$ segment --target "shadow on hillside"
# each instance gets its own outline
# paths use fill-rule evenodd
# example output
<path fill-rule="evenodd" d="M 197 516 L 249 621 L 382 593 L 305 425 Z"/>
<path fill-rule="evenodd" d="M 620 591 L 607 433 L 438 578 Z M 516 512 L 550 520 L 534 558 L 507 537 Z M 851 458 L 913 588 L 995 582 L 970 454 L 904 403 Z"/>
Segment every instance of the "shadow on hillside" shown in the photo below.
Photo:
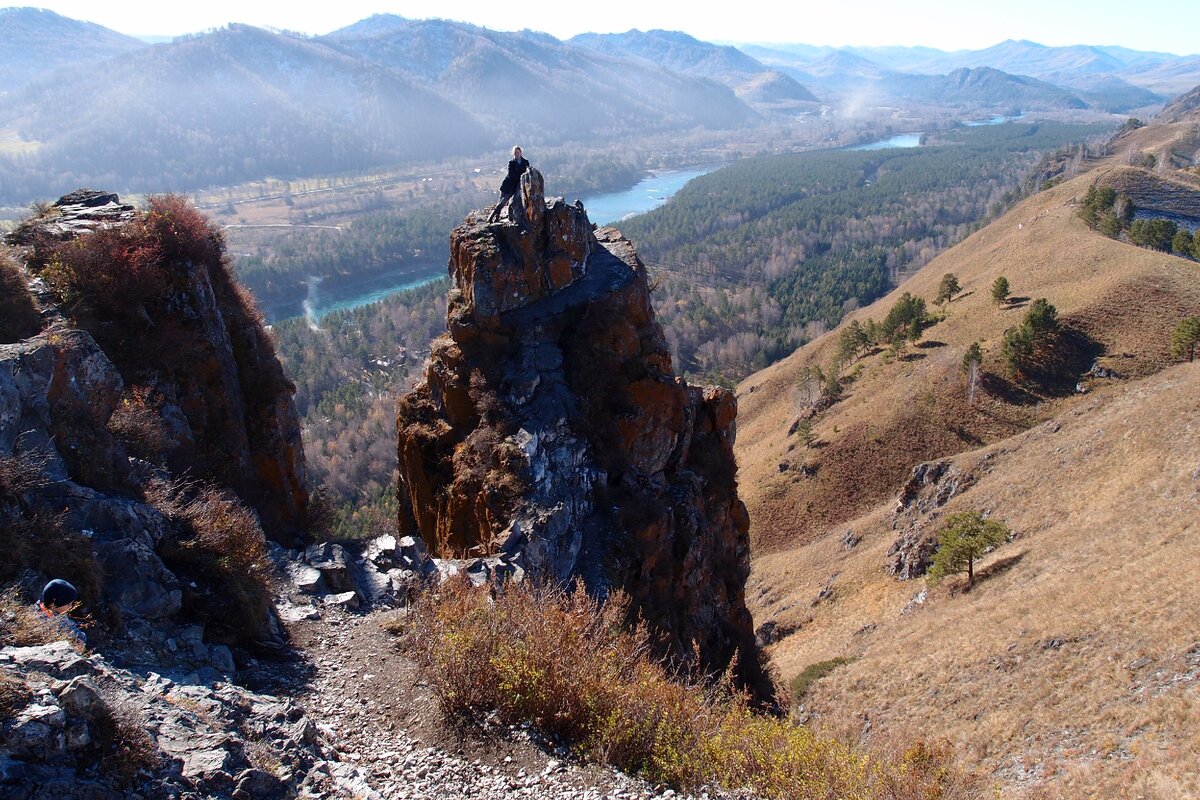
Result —
<path fill-rule="evenodd" d="M 1027 296 L 1010 296 L 1003 308 L 1014 309 L 1019 309 L 1025 307 L 1029 302 L 1031 298 Z"/>
<path fill-rule="evenodd" d="M 950 429 L 961 441 L 968 445 L 975 447 L 983 446 L 985 443 L 983 439 L 962 427 L 954 424 Z"/>
<path fill-rule="evenodd" d="M 1042 348 L 1035 360 L 1020 376 L 1012 379 L 989 372 L 982 374 L 981 385 L 986 392 L 1004 402 L 1014 405 L 1032 405 L 1048 398 L 1073 395 L 1081 379 L 1098 357 L 1104 354 L 1104 346 L 1081 330 L 1063 325 Z"/>
<path fill-rule="evenodd" d="M 966 594 L 978 587 L 980 583 L 1003 574 L 1017 566 L 1024 558 L 1028 551 L 1023 551 L 997 560 L 986 567 L 979 570 L 975 573 L 975 585 L 970 587 L 964 584 L 953 593 Z"/>
<path fill-rule="evenodd" d="M 906 362 L 918 361 L 927 358 L 926 354 L 912 352 L 899 356 L 898 360 Z"/>
<path fill-rule="evenodd" d="M 983 391 L 1007 404 L 1022 406 L 1035 404 L 1041 401 L 1040 397 L 1022 386 L 1000 375 L 984 371 L 981 376 L 980 383 Z"/>
<path fill-rule="evenodd" d="M 947 343 L 936 340 L 926 340 L 917 344 L 916 347 L 923 349 L 931 349 L 945 347 Z"/>
<path fill-rule="evenodd" d="M 1058 331 L 1050 345 L 1039 356 L 1036 369 L 1032 370 L 1030 376 L 1038 391 L 1047 396 L 1067 396 L 1075 393 L 1078 383 L 1099 356 L 1104 354 L 1105 349 L 1103 345 L 1079 329 L 1064 325 Z"/>

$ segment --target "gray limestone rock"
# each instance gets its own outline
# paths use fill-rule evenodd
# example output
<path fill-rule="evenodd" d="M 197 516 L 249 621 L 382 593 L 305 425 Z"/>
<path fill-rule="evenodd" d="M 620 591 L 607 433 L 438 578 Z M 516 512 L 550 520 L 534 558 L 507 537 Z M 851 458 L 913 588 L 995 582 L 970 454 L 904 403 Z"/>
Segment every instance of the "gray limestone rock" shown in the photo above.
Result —
<path fill-rule="evenodd" d="M 63 641 L 43 645 L 24 647 L 7 647 L 0 651 L 0 662 L 8 661 L 23 671 L 33 671 L 42 672 L 59 679 L 65 680 L 83 675 L 94 675 L 97 671 L 96 664 L 76 652 L 71 643 Z"/>
<path fill-rule="evenodd" d="M 95 542 L 95 549 L 104 574 L 106 593 L 125 614 L 156 620 L 172 617 L 181 610 L 182 593 L 178 579 L 169 571 L 155 552 L 141 542 L 127 539 Z"/>

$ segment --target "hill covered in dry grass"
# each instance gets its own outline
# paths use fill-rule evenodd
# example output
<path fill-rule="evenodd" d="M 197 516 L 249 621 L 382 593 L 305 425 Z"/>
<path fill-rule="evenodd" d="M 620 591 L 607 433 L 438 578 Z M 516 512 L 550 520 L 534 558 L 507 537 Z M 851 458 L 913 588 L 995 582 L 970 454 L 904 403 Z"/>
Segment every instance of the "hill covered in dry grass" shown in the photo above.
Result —
<path fill-rule="evenodd" d="M 1181 319 L 1200 314 L 1200 264 L 1191 259 L 1140 248 L 1087 228 L 1077 210 L 1091 184 L 1170 188 L 1172 206 L 1193 201 L 1195 150 L 1192 120 L 1148 125 L 1114 140 L 1111 155 L 1085 174 L 1042 191 L 938 258 L 879 302 L 853 313 L 841 327 L 740 384 L 738 455 L 756 557 L 749 596 L 759 629 L 786 681 L 806 672 L 800 713 L 851 736 L 882 739 L 902 733 L 949 737 L 962 756 L 994 775 L 1015 796 L 1195 796 L 1200 738 L 1195 706 L 1200 677 L 1200 639 L 1188 621 L 1200 600 L 1193 575 L 1200 562 L 1200 428 L 1200 366 L 1172 361 L 1169 337 Z M 969 592 L 954 578 L 938 586 L 891 577 L 887 565 L 916 560 L 922 542 L 932 549 L 948 514 L 975 509 L 1007 522 L 1015 536 L 976 566 L 978 582 Z M 919 341 L 893 353 L 878 347 L 842 365 L 841 398 L 810 418 L 808 368 L 832 364 L 842 332 L 854 321 L 881 320 L 904 292 L 926 299 L 931 313 Z M 1062 347 L 1051 374 L 1036 379 L 1009 372 L 1002 357 L 1002 339 L 1040 297 L 1057 307 Z M 982 379 L 973 405 L 962 366 L 965 351 L 977 341 L 983 350 Z M 955 274 L 963 290 L 940 308 L 932 302 L 945 273 Z M 1012 300 L 994 303 L 990 287 L 1002 275 L 1011 284 Z"/>

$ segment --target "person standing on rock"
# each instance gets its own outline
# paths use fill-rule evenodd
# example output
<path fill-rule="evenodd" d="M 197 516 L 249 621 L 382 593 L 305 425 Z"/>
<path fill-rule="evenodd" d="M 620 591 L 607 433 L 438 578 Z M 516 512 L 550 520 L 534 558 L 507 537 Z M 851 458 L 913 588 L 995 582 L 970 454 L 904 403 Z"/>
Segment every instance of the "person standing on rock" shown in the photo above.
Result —
<path fill-rule="evenodd" d="M 529 163 L 522 155 L 522 150 L 520 146 L 513 146 L 512 151 L 513 158 L 508 162 L 507 174 L 500 187 L 500 200 L 492 212 L 488 221 L 493 222 L 497 221 L 503 209 L 512 199 L 519 188 L 521 175 L 529 168 Z"/>

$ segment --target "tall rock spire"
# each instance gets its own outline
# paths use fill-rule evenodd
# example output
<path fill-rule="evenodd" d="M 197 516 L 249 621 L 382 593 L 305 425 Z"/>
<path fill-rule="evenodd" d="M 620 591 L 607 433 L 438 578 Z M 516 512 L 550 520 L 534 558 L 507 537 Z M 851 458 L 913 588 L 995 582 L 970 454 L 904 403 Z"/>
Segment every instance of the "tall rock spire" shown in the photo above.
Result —
<path fill-rule="evenodd" d="M 673 374 L 670 354 L 652 309 L 646 272 L 631 243 L 612 227 L 593 230 L 582 205 L 544 200 L 542 175 L 533 168 L 522 179 L 520 202 L 509 221 L 488 224 L 484 211 L 476 211 L 451 233 L 449 332 L 434 342 L 424 381 L 398 403 L 400 532 L 422 536 L 437 556 L 491 556 L 538 579 L 567 583 L 579 579 L 594 594 L 625 591 L 640 614 L 659 632 L 665 653 L 687 661 L 695 648 L 704 671 L 721 671 L 733 664 L 740 683 L 764 699 L 772 691 L 760 665 L 743 591 L 749 571 L 748 516 L 738 495 L 733 451 L 737 402 L 727 389 L 691 386 Z"/>

